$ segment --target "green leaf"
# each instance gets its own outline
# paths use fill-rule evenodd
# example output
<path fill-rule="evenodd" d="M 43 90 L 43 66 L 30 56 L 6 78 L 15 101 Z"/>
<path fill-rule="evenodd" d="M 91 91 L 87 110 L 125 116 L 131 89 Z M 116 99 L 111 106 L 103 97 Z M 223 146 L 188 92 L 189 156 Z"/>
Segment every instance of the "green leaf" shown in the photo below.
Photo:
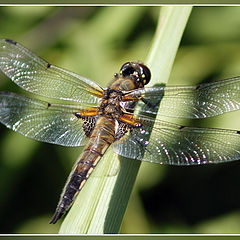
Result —
<path fill-rule="evenodd" d="M 91 234 L 118 233 L 137 174 L 142 161 L 131 160 L 133 159 L 120 158 L 109 149 L 88 181 L 78 196 L 75 202 L 66 217 L 60 229 L 60 233 L 65 234 Z M 151 84 L 162 83 L 166 83 L 169 77 L 172 66 L 186 23 L 191 11 L 191 7 L 176 6 L 176 7 L 169 6 L 161 8 L 157 29 L 148 58 L 145 62 L 151 70 L 152 74 Z"/>

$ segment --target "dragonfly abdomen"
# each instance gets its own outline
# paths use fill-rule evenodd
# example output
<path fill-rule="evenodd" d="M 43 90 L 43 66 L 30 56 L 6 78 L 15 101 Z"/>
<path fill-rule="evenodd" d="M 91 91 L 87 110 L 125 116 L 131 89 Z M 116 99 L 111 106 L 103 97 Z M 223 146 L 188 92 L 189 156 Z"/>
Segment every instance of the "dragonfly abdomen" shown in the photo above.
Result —
<path fill-rule="evenodd" d="M 73 169 L 64 188 L 63 193 L 61 197 L 55 213 L 53 217 L 49 223 L 56 223 L 70 206 L 85 184 L 91 174 L 103 155 L 107 150 L 109 146 L 113 143 L 114 139 L 115 131 L 115 120 L 104 117 L 100 117 L 97 121 L 96 125 L 92 133 L 88 142 Z"/>

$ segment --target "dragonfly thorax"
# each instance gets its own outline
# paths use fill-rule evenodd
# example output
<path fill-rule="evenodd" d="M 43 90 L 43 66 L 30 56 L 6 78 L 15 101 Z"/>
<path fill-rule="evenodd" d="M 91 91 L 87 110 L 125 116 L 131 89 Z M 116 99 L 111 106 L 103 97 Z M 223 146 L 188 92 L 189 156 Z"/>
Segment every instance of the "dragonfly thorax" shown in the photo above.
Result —
<path fill-rule="evenodd" d="M 109 88 L 106 88 L 108 89 L 104 91 L 105 96 L 102 99 L 99 109 L 99 115 L 104 115 L 113 119 L 119 118 L 123 113 L 122 108 L 120 104 L 122 100 L 122 95 L 124 94 L 120 91 Z"/>

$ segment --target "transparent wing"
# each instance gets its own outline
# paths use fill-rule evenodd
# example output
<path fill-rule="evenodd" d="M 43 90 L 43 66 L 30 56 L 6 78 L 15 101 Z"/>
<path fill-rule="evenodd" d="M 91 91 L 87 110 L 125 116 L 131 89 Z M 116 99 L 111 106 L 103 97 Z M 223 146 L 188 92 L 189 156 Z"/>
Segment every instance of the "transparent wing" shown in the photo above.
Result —
<path fill-rule="evenodd" d="M 159 114 L 165 116 L 183 118 L 203 118 L 216 116 L 228 112 L 240 109 L 240 76 L 219 81 L 200 84 L 197 86 L 183 86 L 155 87 L 136 90 L 131 92 L 129 95 L 136 96 L 141 96 L 144 98 L 144 102 L 140 100 L 137 106 L 143 113 Z M 160 101 L 159 113 L 158 110 L 158 105 Z M 131 106 L 127 111 L 132 111 Z"/>
<path fill-rule="evenodd" d="M 0 92 L 0 122 L 17 132 L 25 136 L 41 141 L 67 146 L 79 146 L 85 144 L 85 135 L 82 126 L 82 120 L 75 117 L 74 112 L 77 112 L 76 106 L 69 105 L 65 106 L 39 100 L 22 96 L 12 93 L 4 92 Z"/>
<path fill-rule="evenodd" d="M 18 85 L 25 90 L 45 97 L 66 100 L 70 100 L 74 102 L 80 102 L 97 105 L 100 99 L 90 94 L 93 93 L 101 94 L 102 90 L 101 87 L 92 81 L 80 76 L 76 74 L 52 65 L 18 43 L 11 40 L 0 39 L 0 68 L 2 72 Z"/>
<path fill-rule="evenodd" d="M 215 129 L 188 127 L 177 125 L 162 121 L 156 121 L 150 137 L 151 126 L 153 125 L 154 120 L 142 117 L 141 120 L 143 125 L 142 127 L 133 129 L 127 136 L 114 143 L 113 148 L 116 153 L 122 156 L 135 159 L 163 164 L 178 165 L 194 165 L 210 163 L 217 163 L 237 160 L 240 159 L 240 132 L 232 130 Z"/>

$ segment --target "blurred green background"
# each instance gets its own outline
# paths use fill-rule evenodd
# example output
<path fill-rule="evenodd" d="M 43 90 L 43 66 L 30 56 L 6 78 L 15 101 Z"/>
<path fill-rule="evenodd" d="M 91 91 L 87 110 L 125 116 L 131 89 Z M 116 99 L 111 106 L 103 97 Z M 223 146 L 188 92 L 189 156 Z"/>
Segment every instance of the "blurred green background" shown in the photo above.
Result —
<path fill-rule="evenodd" d="M 52 63 L 73 71 L 91 79 L 105 87 L 114 74 L 126 60 L 144 60 L 149 50 L 157 22 L 159 7 L 53 7 L 36 7 L 0 7 L 0 37 L 12 39 L 21 43 Z M 224 164 L 207 166 L 187 167 L 160 166 L 143 162 L 122 224 L 121 233 L 240 233 L 240 161 Z M 48 224 L 57 204 L 62 189 L 73 164 L 81 152 L 81 148 L 68 148 L 42 143 L 28 139 L 0 125 L 0 233 L 57 233 L 60 223 L 53 225 Z M 218 80 L 229 77 L 240 75 L 240 7 L 194 7 L 181 43 L 170 79 L 169 84 L 191 85 L 205 81 Z M 189 125 L 235 129 L 240 129 L 239 112 L 234 112 L 207 120 L 184 122 Z M 0 78 L 0 90 L 22 91 L 1 73 Z M 177 119 L 171 119 L 172 122 L 181 122 Z"/>

